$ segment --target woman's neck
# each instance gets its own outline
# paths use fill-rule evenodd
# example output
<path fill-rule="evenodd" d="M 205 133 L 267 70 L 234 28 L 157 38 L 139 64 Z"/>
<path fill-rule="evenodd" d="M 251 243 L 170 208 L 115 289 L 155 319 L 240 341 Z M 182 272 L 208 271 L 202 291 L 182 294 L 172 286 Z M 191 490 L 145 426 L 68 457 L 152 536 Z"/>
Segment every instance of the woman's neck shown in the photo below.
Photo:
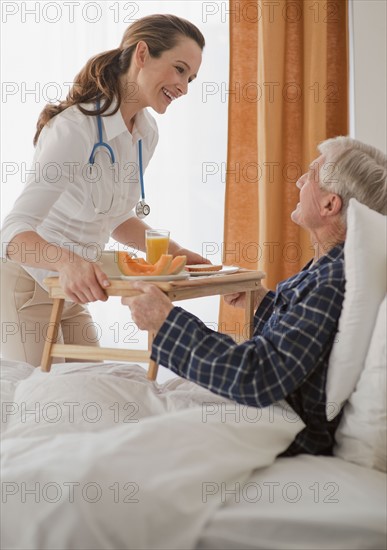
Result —
<path fill-rule="evenodd" d="M 120 111 L 124 121 L 130 133 L 132 133 L 136 114 L 143 108 L 139 95 L 137 81 L 137 75 L 128 73 L 122 77 L 120 81 L 121 100 L 120 107 Z"/>
<path fill-rule="evenodd" d="M 128 129 L 130 133 L 132 133 L 136 114 L 137 114 L 140 109 L 134 109 L 128 108 L 125 102 L 121 102 L 120 109 L 120 111 L 126 126 Z"/>

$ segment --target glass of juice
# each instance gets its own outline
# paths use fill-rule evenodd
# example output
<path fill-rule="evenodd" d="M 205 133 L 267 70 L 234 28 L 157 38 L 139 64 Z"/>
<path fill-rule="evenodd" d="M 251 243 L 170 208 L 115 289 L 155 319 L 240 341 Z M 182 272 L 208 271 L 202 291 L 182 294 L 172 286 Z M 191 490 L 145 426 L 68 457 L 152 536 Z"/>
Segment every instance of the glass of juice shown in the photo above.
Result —
<path fill-rule="evenodd" d="M 168 254 L 170 232 L 167 230 L 150 229 L 145 231 L 146 249 L 146 259 L 148 263 L 155 264 L 159 260 L 162 254 Z"/>

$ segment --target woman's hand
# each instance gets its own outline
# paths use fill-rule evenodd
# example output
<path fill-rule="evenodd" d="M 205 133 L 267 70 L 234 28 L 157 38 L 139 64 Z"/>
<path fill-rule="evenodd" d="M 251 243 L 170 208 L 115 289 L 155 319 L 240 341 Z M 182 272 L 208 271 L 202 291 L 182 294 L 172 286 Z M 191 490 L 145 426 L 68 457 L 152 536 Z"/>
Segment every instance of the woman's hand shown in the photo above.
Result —
<path fill-rule="evenodd" d="M 197 253 L 184 248 L 179 248 L 172 253 L 174 257 L 182 255 L 186 255 L 187 257 L 187 265 L 204 264 L 211 264 L 211 262 L 203 257 L 199 254 Z"/>
<path fill-rule="evenodd" d="M 224 301 L 229 305 L 239 308 L 246 308 L 246 292 L 239 292 L 241 293 L 236 293 L 224 295 Z M 262 301 L 264 297 L 268 292 L 268 290 L 262 286 L 258 291 L 254 291 L 254 310 L 256 310 Z"/>
<path fill-rule="evenodd" d="M 104 301 L 108 300 L 104 289 L 110 285 L 108 278 L 97 263 L 86 261 L 76 254 L 71 259 L 63 263 L 58 269 L 60 283 L 65 293 L 72 302 L 83 304 L 99 300 Z"/>
<path fill-rule="evenodd" d="M 66 295 L 75 303 L 85 303 L 99 300 L 106 301 L 107 297 L 104 289 L 110 285 L 108 278 L 97 263 L 86 261 L 80 256 L 68 250 L 45 240 L 33 231 L 28 231 L 17 234 L 8 245 L 7 254 L 12 260 L 25 265 L 58 272 L 61 285 Z M 23 250 L 44 250 L 49 246 L 55 248 L 57 253 L 55 261 L 51 261 L 40 254 L 36 260 L 34 255 L 29 255 L 27 263 Z"/>

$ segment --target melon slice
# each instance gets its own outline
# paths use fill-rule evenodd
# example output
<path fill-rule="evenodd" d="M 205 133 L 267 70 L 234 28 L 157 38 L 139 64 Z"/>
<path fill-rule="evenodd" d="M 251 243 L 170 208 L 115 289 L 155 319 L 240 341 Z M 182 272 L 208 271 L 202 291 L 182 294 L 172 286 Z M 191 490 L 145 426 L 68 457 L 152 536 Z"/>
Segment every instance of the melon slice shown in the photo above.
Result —
<path fill-rule="evenodd" d="M 169 274 L 169 270 L 173 259 L 172 255 L 162 255 L 156 264 L 150 264 L 143 259 L 132 258 L 127 252 L 119 251 L 117 254 L 117 264 L 122 274 L 128 276 L 157 276 Z"/>
<path fill-rule="evenodd" d="M 187 258 L 187 256 L 183 255 L 185 256 L 177 256 L 173 259 L 168 271 L 168 275 L 175 275 L 180 273 L 184 268 L 186 264 Z"/>
<path fill-rule="evenodd" d="M 120 250 L 117 254 L 117 263 L 118 267 L 123 275 L 129 276 L 134 275 L 146 275 L 152 270 L 153 266 L 145 262 L 131 256 L 126 252 Z"/>
<path fill-rule="evenodd" d="M 172 255 L 163 254 L 157 262 L 153 265 L 154 271 L 150 274 L 153 276 L 157 276 L 169 274 L 169 269 L 172 263 L 173 257 Z"/>

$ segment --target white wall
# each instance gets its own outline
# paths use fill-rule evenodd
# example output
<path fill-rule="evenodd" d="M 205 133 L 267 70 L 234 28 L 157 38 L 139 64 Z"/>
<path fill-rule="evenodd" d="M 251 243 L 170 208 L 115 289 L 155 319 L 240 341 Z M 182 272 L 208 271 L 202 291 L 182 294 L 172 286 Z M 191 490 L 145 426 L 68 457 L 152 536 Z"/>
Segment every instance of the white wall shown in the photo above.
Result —
<path fill-rule="evenodd" d="M 387 97 L 386 80 L 387 62 L 386 55 L 387 49 L 386 36 L 387 4 L 386 0 L 351 0 L 352 22 L 353 70 L 354 96 L 352 124 L 351 134 L 358 139 L 373 145 L 386 152 L 387 148 L 387 114 L 386 109 Z"/>
<path fill-rule="evenodd" d="M 134 20 L 152 13 L 172 13 L 189 19 L 201 29 L 207 41 L 199 76 L 190 86 L 188 95 L 173 104 L 162 117 L 154 113 L 159 126 L 160 139 L 158 147 L 145 175 L 146 196 L 152 211 L 147 222 L 152 226 L 170 229 L 172 238 L 188 248 L 202 253 L 206 242 L 214 243 L 218 253 L 212 259 L 215 263 L 221 260 L 220 246 L 223 235 L 224 184 L 220 169 L 207 179 L 202 176 L 205 162 L 216 168 L 226 162 L 227 128 L 227 100 L 219 93 L 206 94 L 206 89 L 219 90 L 228 83 L 228 20 L 221 17 L 217 1 L 207 4 L 197 0 L 169 0 L 95 1 L 91 2 L 54 0 L 28 1 L 1 1 L 2 98 L 1 102 L 2 140 L 1 220 L 10 211 L 15 200 L 22 190 L 33 158 L 32 140 L 38 115 L 47 102 L 65 97 L 73 78 L 89 57 L 105 50 L 117 47 L 126 28 Z M 139 332 L 131 321 L 128 308 L 122 307 L 117 299 L 111 299 L 108 304 L 92 304 L 91 308 L 94 318 L 101 328 L 101 344 L 109 346 L 117 345 L 135 347 L 146 345 L 146 334 Z M 213 297 L 183 304 L 209 324 L 217 323 L 219 298 Z"/>

